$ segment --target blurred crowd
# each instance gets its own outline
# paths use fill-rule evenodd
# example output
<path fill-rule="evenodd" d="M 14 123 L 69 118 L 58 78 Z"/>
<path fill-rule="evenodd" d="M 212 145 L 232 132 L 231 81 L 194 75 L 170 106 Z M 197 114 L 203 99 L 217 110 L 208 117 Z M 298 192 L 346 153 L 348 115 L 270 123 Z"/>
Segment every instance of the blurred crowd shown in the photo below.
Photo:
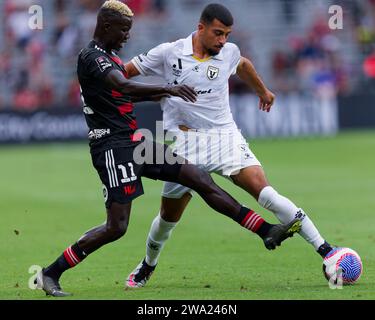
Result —
<path fill-rule="evenodd" d="M 349 89 L 350 64 L 345 62 L 341 51 L 342 47 L 340 39 L 335 36 L 335 32 L 329 28 L 327 23 L 328 18 L 323 15 L 316 18 L 316 19 L 304 34 L 290 34 L 286 41 L 286 45 L 281 48 L 276 48 L 273 53 L 271 59 L 273 86 L 275 91 L 282 93 L 286 93 L 292 91 L 312 91 L 313 94 L 323 97 L 330 97 L 347 92 Z"/>
<path fill-rule="evenodd" d="M 77 53 L 90 39 L 95 28 L 97 11 L 104 0 L 1 0 L 0 5 L 0 109 L 11 108 L 22 110 L 32 110 L 36 108 L 47 108 L 58 105 L 77 107 L 81 104 L 78 84 L 75 73 Z M 271 73 L 268 84 L 275 92 L 309 91 L 321 96 L 333 96 L 337 94 L 346 94 L 362 83 L 374 83 L 375 75 L 375 0 L 339 0 L 335 3 L 343 5 L 345 28 L 350 28 L 352 45 L 357 49 L 356 54 L 360 68 L 355 68 L 345 60 L 343 53 L 347 44 L 328 27 L 326 15 L 317 16 L 311 25 L 300 33 L 298 29 L 289 33 L 284 45 L 273 49 L 272 54 L 268 57 Z M 161 24 L 171 12 L 170 0 L 124 0 L 132 9 L 138 18 L 155 21 Z M 28 23 L 30 16 L 28 10 L 32 4 L 40 4 L 43 9 L 43 30 L 30 30 Z M 280 12 L 285 15 L 284 23 L 286 28 L 290 27 L 294 18 L 293 9 L 298 1 L 292 0 L 272 0 L 281 7 Z M 251 37 L 242 36 L 238 31 L 231 40 L 237 43 L 245 54 L 257 51 L 251 47 Z M 241 94 L 249 90 L 234 77 L 230 82 L 232 92 Z M 190 6 L 201 8 L 200 1 L 190 0 L 185 2 Z M 180 37 L 188 35 L 181 33 Z"/>
<path fill-rule="evenodd" d="M 333 97 L 339 95 L 345 95 L 355 90 L 370 90 L 375 94 L 375 0 L 363 0 L 359 1 L 351 0 L 334 1 L 334 3 L 343 7 L 343 25 L 346 35 L 349 35 L 349 43 L 334 29 L 330 29 L 328 23 L 330 17 L 327 11 L 319 11 L 313 12 L 315 18 L 303 33 L 297 30 L 290 32 L 283 46 L 274 48 L 270 58 L 271 68 L 271 85 L 277 93 L 300 92 L 309 92 L 320 97 Z M 293 8 L 298 2 L 294 0 L 281 0 L 285 25 L 291 25 L 297 16 Z M 245 93 L 249 90 L 235 77 L 232 81 L 232 87 L 234 91 Z M 353 52 L 351 57 L 344 51 L 350 48 Z"/>
<path fill-rule="evenodd" d="M 104 0 L 3 0 L 0 4 L 0 10 L 3 16 L 1 20 L 0 39 L 0 109 L 9 108 L 24 110 L 33 110 L 37 108 L 47 108 L 60 105 L 81 106 L 80 89 L 75 72 L 77 54 L 80 50 L 91 38 L 95 28 L 97 12 Z M 128 0 L 126 2 L 137 16 L 147 15 L 151 17 L 162 16 L 165 10 L 165 0 Z M 43 10 L 43 30 L 32 30 L 29 26 L 29 21 L 32 15 L 29 11 L 31 5 L 39 5 Z"/>

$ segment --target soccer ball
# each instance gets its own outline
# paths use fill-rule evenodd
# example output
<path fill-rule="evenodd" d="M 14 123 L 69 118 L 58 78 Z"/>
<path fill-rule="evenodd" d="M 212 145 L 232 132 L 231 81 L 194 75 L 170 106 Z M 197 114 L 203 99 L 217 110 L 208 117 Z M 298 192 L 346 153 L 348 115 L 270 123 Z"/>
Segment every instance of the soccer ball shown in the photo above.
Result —
<path fill-rule="evenodd" d="M 332 281 L 336 284 L 342 283 L 343 285 L 349 284 L 353 284 L 358 281 L 362 273 L 363 268 L 361 259 L 357 252 L 349 248 L 338 247 L 330 251 L 324 259 L 323 264 L 323 272 L 327 280 Z"/>

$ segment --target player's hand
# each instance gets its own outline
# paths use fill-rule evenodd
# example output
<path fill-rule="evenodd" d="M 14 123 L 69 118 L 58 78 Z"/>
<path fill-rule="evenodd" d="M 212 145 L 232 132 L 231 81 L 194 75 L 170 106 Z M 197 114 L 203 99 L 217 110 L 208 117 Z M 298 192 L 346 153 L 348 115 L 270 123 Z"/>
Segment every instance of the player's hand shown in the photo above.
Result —
<path fill-rule="evenodd" d="M 259 98 L 259 109 L 263 111 L 269 112 L 270 111 L 275 99 L 275 96 L 270 90 L 266 89 L 266 90 L 264 93 L 260 94 L 258 94 Z"/>
<path fill-rule="evenodd" d="M 173 96 L 176 96 L 181 98 L 186 101 L 195 102 L 197 99 L 197 94 L 193 88 L 189 86 L 185 85 L 178 85 L 174 86 L 168 86 L 167 89 L 167 93 Z"/>

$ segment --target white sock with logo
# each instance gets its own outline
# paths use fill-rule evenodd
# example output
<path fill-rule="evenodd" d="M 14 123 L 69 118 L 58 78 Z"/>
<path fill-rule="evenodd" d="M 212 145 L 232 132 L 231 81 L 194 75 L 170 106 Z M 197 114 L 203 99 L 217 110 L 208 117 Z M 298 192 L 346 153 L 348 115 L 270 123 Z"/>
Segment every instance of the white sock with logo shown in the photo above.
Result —
<path fill-rule="evenodd" d="M 306 241 L 313 245 L 316 251 L 324 242 L 324 240 L 317 229 L 313 223 L 310 219 L 302 209 L 297 207 L 295 204 L 285 197 L 281 195 L 270 186 L 266 186 L 268 187 L 263 188 L 259 196 L 258 203 L 264 208 L 273 212 L 280 222 L 285 224 L 289 222 L 298 217 L 302 219 L 302 227 L 299 233 Z"/>
<path fill-rule="evenodd" d="M 157 264 L 161 251 L 164 246 L 165 242 L 167 241 L 176 225 L 177 225 L 177 222 L 169 222 L 162 219 L 159 213 L 152 222 L 151 226 L 146 243 L 146 255 L 145 260 L 148 265 L 153 266 Z"/>

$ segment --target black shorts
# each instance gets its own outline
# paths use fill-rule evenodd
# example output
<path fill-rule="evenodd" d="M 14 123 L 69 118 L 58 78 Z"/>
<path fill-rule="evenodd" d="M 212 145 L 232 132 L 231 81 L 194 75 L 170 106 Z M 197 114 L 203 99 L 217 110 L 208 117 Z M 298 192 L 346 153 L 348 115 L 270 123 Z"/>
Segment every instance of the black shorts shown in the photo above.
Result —
<path fill-rule="evenodd" d="M 143 146 L 115 148 L 92 154 L 92 162 L 103 184 L 103 192 L 106 208 L 110 208 L 111 204 L 115 202 L 123 204 L 130 202 L 144 193 L 141 178 L 142 176 L 157 180 L 172 181 L 176 181 L 182 164 L 185 160 L 173 153 L 170 148 L 166 145 L 148 141 L 143 141 Z M 174 163 L 170 159 L 171 155 L 179 160 Z M 142 152 L 143 147 L 148 150 L 153 150 L 152 153 L 144 151 Z"/>

